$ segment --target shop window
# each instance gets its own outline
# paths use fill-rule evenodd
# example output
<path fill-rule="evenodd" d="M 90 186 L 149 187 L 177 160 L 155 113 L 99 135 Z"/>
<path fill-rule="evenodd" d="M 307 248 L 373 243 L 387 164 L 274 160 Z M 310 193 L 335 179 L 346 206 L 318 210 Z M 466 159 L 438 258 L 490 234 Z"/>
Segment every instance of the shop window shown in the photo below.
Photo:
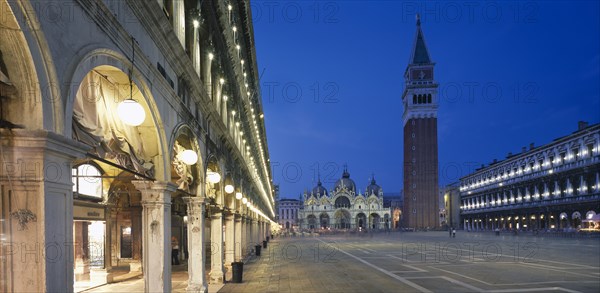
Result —
<path fill-rule="evenodd" d="M 96 166 L 89 164 L 83 164 L 72 169 L 73 192 L 79 196 L 90 197 L 96 199 L 101 199 L 103 190 L 102 189 L 102 182 L 101 171 Z"/>

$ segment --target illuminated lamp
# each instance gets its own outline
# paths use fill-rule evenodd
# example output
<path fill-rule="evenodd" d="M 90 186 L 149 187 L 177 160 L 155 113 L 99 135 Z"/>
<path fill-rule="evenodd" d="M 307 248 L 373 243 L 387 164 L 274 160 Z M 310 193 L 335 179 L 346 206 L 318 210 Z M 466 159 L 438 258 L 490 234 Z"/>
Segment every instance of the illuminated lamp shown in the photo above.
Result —
<path fill-rule="evenodd" d="M 186 150 L 178 154 L 178 158 L 184 163 L 188 165 L 195 165 L 198 160 L 198 156 L 195 151 L 191 150 Z"/>
<path fill-rule="evenodd" d="M 207 173 L 207 178 L 209 182 L 214 184 L 220 182 L 221 178 L 220 174 L 217 172 L 210 170 L 208 170 Z"/>

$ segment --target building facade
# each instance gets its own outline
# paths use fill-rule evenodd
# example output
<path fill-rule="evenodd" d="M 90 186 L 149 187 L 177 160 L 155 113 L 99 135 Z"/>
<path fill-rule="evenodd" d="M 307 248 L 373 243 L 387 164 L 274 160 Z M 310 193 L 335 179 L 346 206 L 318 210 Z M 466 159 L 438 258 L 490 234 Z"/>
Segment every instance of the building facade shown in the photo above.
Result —
<path fill-rule="evenodd" d="M 543 146 L 526 148 L 519 154 L 510 154 L 504 161 L 497 161 L 471 174 L 460 179 L 461 219 L 463 228 L 469 230 L 526 230 L 573 231 L 581 227 L 584 220 L 593 218 L 600 210 L 600 124 L 589 126 L 584 122 L 580 122 L 577 132 L 561 137 Z"/>
<path fill-rule="evenodd" d="M 403 116 L 404 150 L 403 180 L 404 186 L 404 195 L 403 227 L 422 229 L 439 227 L 439 197 L 438 174 L 438 151 L 437 128 L 438 97 L 437 93 L 438 85 L 434 78 L 434 67 L 435 63 L 431 60 L 421 28 L 419 16 L 417 14 L 417 25 L 414 43 L 408 66 L 405 71 L 405 87 L 402 97 L 404 111 Z"/>
<path fill-rule="evenodd" d="M 299 228 L 299 213 L 303 205 L 302 201 L 295 199 L 281 199 L 278 203 L 278 222 L 281 228 L 288 231 L 291 231 Z"/>
<path fill-rule="evenodd" d="M 390 208 L 384 208 L 383 203 L 383 189 L 376 182 L 374 178 L 371 181 L 364 194 L 357 193 L 355 182 L 351 179 L 348 170 L 344 169 L 342 176 L 335 184 L 330 193 L 319 180 L 317 186 L 309 193 L 304 193 L 303 209 L 300 210 L 301 228 L 312 230 L 324 229 L 329 230 L 333 229 L 342 230 L 378 230 L 389 229 L 391 224 L 390 214 Z"/>
<path fill-rule="evenodd" d="M 442 225 L 443 228 L 451 228 L 458 229 L 463 228 L 460 221 L 461 201 L 459 188 L 459 184 L 460 183 L 456 182 L 443 188 L 443 197 L 442 195 L 443 202 L 443 209 L 444 221 Z"/>
<path fill-rule="evenodd" d="M 249 1 L 99 1 L 95 0 L 15 1 L 0 0 L 0 161 L 0 237 L 3 253 L 0 265 L 0 292 L 71 292 L 100 283 L 112 282 L 115 267 L 129 266 L 131 271 L 142 271 L 146 292 L 171 292 L 171 265 L 188 258 L 188 292 L 206 292 L 208 281 L 222 283 L 230 272 L 230 262 L 243 259 L 255 244 L 266 238 L 275 217 L 272 180 L 260 92 Z M 170 250 L 174 242 L 181 253 L 176 257 Z"/>

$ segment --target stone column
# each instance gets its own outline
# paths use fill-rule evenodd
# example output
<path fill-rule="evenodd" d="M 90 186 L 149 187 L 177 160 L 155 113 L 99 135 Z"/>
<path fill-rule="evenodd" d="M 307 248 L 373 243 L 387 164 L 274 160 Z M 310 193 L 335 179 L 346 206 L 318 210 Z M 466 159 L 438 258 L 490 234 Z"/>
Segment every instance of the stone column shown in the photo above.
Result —
<path fill-rule="evenodd" d="M 242 260 L 242 249 L 243 241 L 242 237 L 243 233 L 242 228 L 242 218 L 240 214 L 236 213 L 234 216 L 234 228 L 235 232 L 234 239 L 235 243 L 234 244 L 234 261 L 238 262 Z"/>
<path fill-rule="evenodd" d="M 214 208 L 211 212 L 210 218 L 211 220 L 211 261 L 210 282 L 214 284 L 222 284 L 224 280 L 223 252 L 223 217 L 222 212 L 219 208 Z"/>
<path fill-rule="evenodd" d="M 246 238 L 247 242 L 246 247 L 248 248 L 248 252 L 249 256 L 252 252 L 255 244 L 253 238 L 253 221 L 251 217 L 249 216 L 248 215 L 247 222 L 247 229 L 246 233 L 247 237 Z"/>
<path fill-rule="evenodd" d="M 230 276 L 231 270 L 231 263 L 235 261 L 234 255 L 235 253 L 235 240 L 236 242 L 235 235 L 234 214 L 228 212 L 225 216 L 225 245 L 224 249 L 225 253 L 225 263 L 224 265 L 226 269 L 228 276 Z"/>
<path fill-rule="evenodd" d="M 170 182 L 131 181 L 141 193 L 142 197 L 142 230 L 143 248 L 142 263 L 144 274 L 145 292 L 171 292 L 171 286 L 171 193 L 175 191 L 177 186 Z"/>
<path fill-rule="evenodd" d="M 208 287 L 205 276 L 205 265 L 204 230 L 204 214 L 205 206 L 204 199 L 199 197 L 185 197 L 184 200 L 186 202 L 188 219 L 187 228 L 187 245 L 189 254 L 188 263 L 188 285 L 186 292 L 192 293 L 193 292 L 207 292 Z"/>
<path fill-rule="evenodd" d="M 112 258 L 113 254 L 112 253 L 113 246 L 116 246 L 116 241 L 113 245 L 112 239 L 113 241 L 112 233 L 113 229 L 112 225 L 112 216 L 114 208 L 110 203 L 105 208 L 105 220 L 104 254 L 104 270 L 106 274 L 106 283 L 112 283 L 114 275 L 112 271 Z"/>
<path fill-rule="evenodd" d="M 71 175 L 72 169 L 72 161 L 77 158 L 83 158 L 89 147 L 60 135 L 42 130 L 0 129 L 0 146 L 2 150 L 2 168 L 0 168 L 0 200 L 4 203 L 1 208 L 3 213 L 8 220 L 4 222 L 1 273 L 6 281 L 2 289 L 8 292 L 73 292 L 74 265 L 73 258 L 73 199 Z"/>
<path fill-rule="evenodd" d="M 131 226 L 132 246 L 132 259 L 129 264 L 130 268 L 130 271 L 142 271 L 142 213 L 142 209 L 137 207 L 132 207 L 130 211 Z"/>
<path fill-rule="evenodd" d="M 242 254 L 240 260 L 244 259 L 249 253 L 248 248 L 248 239 L 247 234 L 248 230 L 247 219 L 245 215 L 241 215 L 241 228 L 242 226 L 241 233 L 241 246 Z"/>

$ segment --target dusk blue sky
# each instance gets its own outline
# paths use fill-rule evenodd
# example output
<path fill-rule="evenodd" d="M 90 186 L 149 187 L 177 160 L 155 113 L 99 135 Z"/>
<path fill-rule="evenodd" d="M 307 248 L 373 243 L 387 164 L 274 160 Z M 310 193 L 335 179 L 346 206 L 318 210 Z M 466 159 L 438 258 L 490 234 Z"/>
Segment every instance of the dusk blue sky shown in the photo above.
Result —
<path fill-rule="evenodd" d="M 435 79 L 439 82 L 440 103 L 438 121 L 440 184 L 446 185 L 473 171 L 474 167 L 489 163 L 494 159 L 504 159 L 508 152 L 516 153 L 533 142 L 537 147 L 575 131 L 579 120 L 597 124 L 600 120 L 600 9 L 598 1 L 463 2 L 459 1 L 430 2 L 416 1 L 253 1 L 255 39 L 270 155 L 275 183 L 280 184 L 281 198 L 297 198 L 305 190 L 316 186 L 316 174 L 319 169 L 324 186 L 331 189 L 346 164 L 359 189 L 364 190 L 372 173 L 386 192 L 399 192 L 402 188 L 402 112 L 401 95 L 404 88 L 403 76 L 415 37 L 415 13 L 420 11 L 423 31 L 430 54 L 435 63 Z"/>

